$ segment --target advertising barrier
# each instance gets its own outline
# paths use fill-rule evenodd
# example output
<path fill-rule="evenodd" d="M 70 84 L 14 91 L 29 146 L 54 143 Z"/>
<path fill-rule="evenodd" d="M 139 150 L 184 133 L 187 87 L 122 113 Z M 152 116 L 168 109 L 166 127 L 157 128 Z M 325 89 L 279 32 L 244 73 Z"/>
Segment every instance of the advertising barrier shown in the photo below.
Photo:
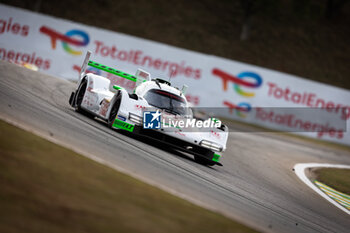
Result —
<path fill-rule="evenodd" d="M 349 121 L 350 115 L 350 91 L 264 68 L 219 57 L 195 52 L 152 41 L 77 23 L 21 9 L 0 4 L 0 59 L 16 62 L 24 62 L 32 64 L 38 67 L 39 71 L 69 80 L 77 80 L 81 65 L 86 51 L 91 50 L 93 60 L 134 75 L 138 67 L 151 73 L 153 77 L 168 79 L 172 73 L 171 81 L 174 86 L 181 87 L 184 83 L 189 86 L 187 98 L 194 106 L 219 108 L 222 116 L 259 125 L 272 129 L 288 131 L 324 140 L 350 145 Z M 111 80 L 130 89 L 134 88 L 135 83 L 120 78 L 109 76 Z M 100 74 L 100 70 L 91 68 L 90 72 Z M 309 111 L 316 108 L 318 111 Z"/>

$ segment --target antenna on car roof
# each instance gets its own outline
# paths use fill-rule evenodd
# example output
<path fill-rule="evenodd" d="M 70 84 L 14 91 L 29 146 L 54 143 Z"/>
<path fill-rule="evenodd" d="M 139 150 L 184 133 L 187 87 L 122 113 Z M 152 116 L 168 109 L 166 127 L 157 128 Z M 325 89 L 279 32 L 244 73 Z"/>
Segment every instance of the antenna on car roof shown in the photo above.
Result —
<path fill-rule="evenodd" d="M 171 67 L 173 68 L 171 69 L 168 81 L 170 84 L 170 80 L 174 75 L 175 71 L 175 67 Z"/>

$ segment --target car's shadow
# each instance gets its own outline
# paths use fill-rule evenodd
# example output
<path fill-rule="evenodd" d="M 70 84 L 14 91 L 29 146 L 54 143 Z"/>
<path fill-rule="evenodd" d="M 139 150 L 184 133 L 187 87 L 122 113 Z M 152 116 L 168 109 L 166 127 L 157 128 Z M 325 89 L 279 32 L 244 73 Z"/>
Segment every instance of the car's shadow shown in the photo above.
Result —
<path fill-rule="evenodd" d="M 196 163 L 192 155 L 186 153 L 178 150 L 172 147 L 167 144 L 157 140 L 145 135 L 136 134 L 132 133 L 122 130 L 110 129 L 125 136 L 129 137 L 146 144 L 151 146 L 169 153 L 175 155 L 192 162 L 195 163 Z"/>
<path fill-rule="evenodd" d="M 104 127 L 108 130 L 115 132 L 133 139 L 146 144 L 174 155 L 186 160 L 187 161 L 215 170 L 213 167 L 201 164 L 195 161 L 193 155 L 189 153 L 184 152 L 177 149 L 168 144 L 156 139 L 150 137 L 146 135 L 137 134 L 129 132 L 124 130 L 112 129 L 108 127 L 107 123 L 102 120 L 98 119 L 97 117 L 89 116 L 84 115 L 85 117 L 90 119 Z"/>

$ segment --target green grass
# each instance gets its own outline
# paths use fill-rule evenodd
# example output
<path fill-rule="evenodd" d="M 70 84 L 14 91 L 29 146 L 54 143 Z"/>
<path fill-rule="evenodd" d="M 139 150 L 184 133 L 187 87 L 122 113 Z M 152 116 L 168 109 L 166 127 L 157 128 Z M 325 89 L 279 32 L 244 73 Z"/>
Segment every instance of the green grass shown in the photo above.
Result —
<path fill-rule="evenodd" d="M 328 168 L 321 168 L 323 169 L 318 169 L 314 171 L 314 172 L 316 176 L 315 180 L 317 180 L 339 191 L 347 194 L 350 195 L 350 169 L 346 169 Z"/>
<path fill-rule="evenodd" d="M 47 233 L 64 232 L 165 232 L 254 232 L 255 231 L 221 215 L 197 206 L 193 204 L 98 163 L 32 134 L 0 121 L 0 232 L 43 232 Z"/>

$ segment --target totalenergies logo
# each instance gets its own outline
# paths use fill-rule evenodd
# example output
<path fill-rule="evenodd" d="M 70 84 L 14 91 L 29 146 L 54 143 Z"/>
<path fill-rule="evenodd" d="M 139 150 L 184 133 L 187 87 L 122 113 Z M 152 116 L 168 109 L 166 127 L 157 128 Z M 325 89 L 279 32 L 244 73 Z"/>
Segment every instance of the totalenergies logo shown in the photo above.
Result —
<path fill-rule="evenodd" d="M 242 89 L 241 87 L 253 88 L 257 88 L 261 86 L 262 84 L 262 79 L 257 73 L 251 72 L 242 72 L 240 73 L 236 76 L 229 74 L 217 68 L 212 69 L 212 73 L 222 79 L 223 85 L 223 91 L 227 91 L 229 82 L 233 83 L 233 88 L 238 94 L 248 98 L 256 96 L 254 92 L 249 92 Z M 251 80 L 252 81 L 247 81 L 247 79 Z"/>
<path fill-rule="evenodd" d="M 235 111 L 236 115 L 242 118 L 246 118 L 248 113 L 252 110 L 252 108 L 250 104 L 245 102 L 242 102 L 238 104 L 237 105 L 228 101 L 223 101 L 223 104 L 228 107 L 229 111 L 232 115 L 233 111 Z"/>
<path fill-rule="evenodd" d="M 60 40 L 62 42 L 62 46 L 64 50 L 70 54 L 74 55 L 78 55 L 77 56 L 82 54 L 82 51 L 75 50 L 70 47 L 70 45 L 81 47 L 88 45 L 89 41 L 89 37 L 87 33 L 83 31 L 74 29 L 69 31 L 64 34 L 62 34 L 46 26 L 42 26 L 40 29 L 40 32 L 49 36 L 51 40 L 51 45 L 52 49 L 55 49 L 56 47 L 57 40 Z M 77 36 L 81 38 L 80 40 L 74 37 L 76 37 Z"/>
<path fill-rule="evenodd" d="M 233 90 L 240 95 L 247 98 L 255 97 L 255 93 L 244 90 L 242 87 L 247 88 L 257 88 L 261 86 L 263 81 L 260 75 L 256 73 L 252 72 L 242 72 L 235 76 L 225 72 L 217 68 L 212 69 L 212 73 L 222 79 L 223 90 L 226 91 L 228 90 L 228 84 L 230 81 L 233 85 Z M 248 114 L 252 109 L 251 104 L 246 102 L 241 102 L 237 104 L 227 101 L 223 101 L 223 105 L 229 108 L 230 113 L 233 113 L 233 110 L 236 114 L 236 115 L 242 118 L 247 118 Z"/>

